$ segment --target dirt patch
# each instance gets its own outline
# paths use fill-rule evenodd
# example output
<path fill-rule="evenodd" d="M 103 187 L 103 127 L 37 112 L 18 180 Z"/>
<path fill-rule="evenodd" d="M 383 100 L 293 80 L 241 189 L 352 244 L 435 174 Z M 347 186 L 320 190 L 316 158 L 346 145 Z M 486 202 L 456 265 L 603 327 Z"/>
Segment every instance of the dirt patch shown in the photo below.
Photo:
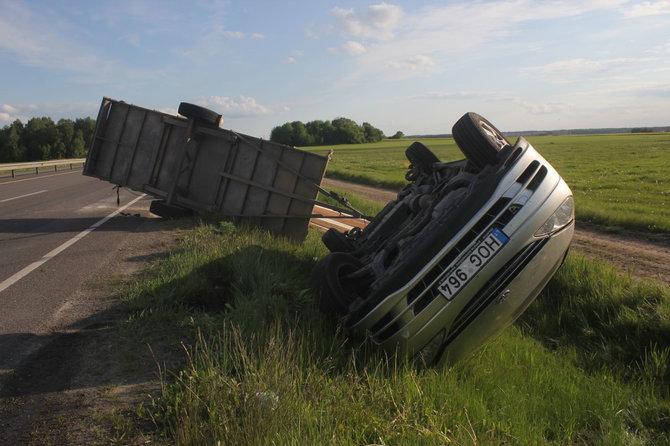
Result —
<path fill-rule="evenodd" d="M 576 231 L 572 244 L 573 249 L 590 257 L 598 259 L 615 266 L 621 271 L 630 274 L 635 277 L 661 281 L 670 287 L 670 236 L 663 234 L 648 234 L 629 231 L 617 233 L 606 233 L 602 227 L 578 222 Z"/>
<path fill-rule="evenodd" d="M 349 191 L 362 198 L 375 202 L 386 203 L 396 199 L 398 192 L 393 190 L 374 187 L 338 180 L 328 178 L 324 178 L 322 182 L 322 187 L 327 188 L 335 188 Z"/>
<path fill-rule="evenodd" d="M 575 235 L 572 244 L 572 249 L 591 257 L 613 265 L 623 272 L 628 273 L 638 278 L 659 280 L 670 286 L 670 236 L 663 234 L 652 234 L 629 231 L 622 231 L 615 233 L 606 233 L 604 228 L 584 223 L 578 221 Z M 367 199 L 384 203 L 395 199 L 397 192 L 331 179 L 324 179 L 323 186 L 349 190 Z"/>

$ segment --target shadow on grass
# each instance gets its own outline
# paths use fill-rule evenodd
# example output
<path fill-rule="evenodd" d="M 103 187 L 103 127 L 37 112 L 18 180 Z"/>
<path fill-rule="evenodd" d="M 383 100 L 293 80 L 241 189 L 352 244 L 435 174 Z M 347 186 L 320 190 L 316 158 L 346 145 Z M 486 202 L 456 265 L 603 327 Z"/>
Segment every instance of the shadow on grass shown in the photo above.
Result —
<path fill-rule="evenodd" d="M 578 365 L 588 370 L 596 370 L 606 367 L 622 373 L 627 379 L 635 380 L 646 378 L 666 387 L 670 385 L 670 370 L 663 358 L 670 355 L 670 291 L 660 283 L 637 281 L 630 277 L 618 274 L 614 269 L 602 264 L 588 260 L 580 256 L 571 255 L 566 263 L 534 303 L 520 319 L 518 323 L 526 333 L 534 337 L 551 349 L 571 348 L 577 353 Z"/>

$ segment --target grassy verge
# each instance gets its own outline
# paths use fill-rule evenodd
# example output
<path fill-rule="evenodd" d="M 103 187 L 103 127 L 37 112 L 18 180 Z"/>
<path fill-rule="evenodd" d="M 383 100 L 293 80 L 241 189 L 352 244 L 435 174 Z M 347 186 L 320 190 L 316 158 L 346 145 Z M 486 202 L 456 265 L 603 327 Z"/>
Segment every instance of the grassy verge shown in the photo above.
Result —
<path fill-rule="evenodd" d="M 335 192 L 341 197 L 345 198 L 353 208 L 362 213 L 363 215 L 374 216 L 382 210 L 383 204 L 363 199 L 349 191 L 337 188 L 328 188 L 329 191 Z M 317 200 L 319 201 L 337 206 L 341 208 L 343 206 L 332 198 L 319 193 Z"/>
<path fill-rule="evenodd" d="M 334 445 L 553 444 L 641 445 L 670 444 L 670 378 L 667 367 L 670 344 L 670 292 L 663 286 L 635 281 L 573 254 L 521 321 L 487 346 L 451 368 L 418 370 L 400 360 L 386 357 L 360 339 L 350 338 L 337 327 L 326 322 L 314 307 L 307 282 L 313 262 L 326 252 L 316 233 L 311 233 L 304 245 L 298 246 L 258 231 L 241 229 L 226 223 L 203 223 L 184 233 L 180 246 L 150 268 L 145 277 L 130 286 L 125 296 L 135 315 L 126 325 L 127 333 L 146 342 L 182 342 L 182 366 L 163 369 L 163 393 L 146 412 L 168 444 L 183 445 L 330 444 Z"/>
<path fill-rule="evenodd" d="M 665 167 L 670 164 L 670 137 L 666 134 L 618 134 L 614 135 L 542 136 L 526 138 L 559 172 L 566 180 L 575 194 L 576 211 L 579 219 L 611 227 L 670 233 L 670 170 Z M 399 189 L 405 184 L 403 179 L 408 162 L 403 153 L 412 140 L 388 141 L 380 143 L 336 146 L 327 176 L 361 183 Z M 463 156 L 452 139 L 427 139 L 421 141 L 445 161 L 461 159 Z M 324 154 L 330 149 L 308 148 L 316 152 Z"/>

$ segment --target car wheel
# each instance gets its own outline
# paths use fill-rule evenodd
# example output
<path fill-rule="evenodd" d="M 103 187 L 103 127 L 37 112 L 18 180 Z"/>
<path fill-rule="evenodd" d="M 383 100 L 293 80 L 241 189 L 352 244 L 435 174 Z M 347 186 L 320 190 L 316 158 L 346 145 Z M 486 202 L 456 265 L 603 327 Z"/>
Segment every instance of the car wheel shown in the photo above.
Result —
<path fill-rule="evenodd" d="M 177 206 L 167 204 L 164 200 L 155 200 L 151 202 L 149 210 L 152 213 L 160 217 L 168 219 L 180 218 L 189 216 L 193 214 L 193 210 Z"/>
<path fill-rule="evenodd" d="M 183 116 L 209 124 L 217 126 L 220 126 L 223 120 L 223 116 L 214 111 L 194 104 L 182 102 L 179 106 L 178 113 Z"/>
<path fill-rule="evenodd" d="M 342 233 L 333 228 L 329 228 L 322 236 L 322 241 L 327 248 L 332 252 L 348 252 L 352 251 L 356 248 L 349 239 Z"/>
<path fill-rule="evenodd" d="M 440 162 L 440 160 L 433 152 L 420 142 L 413 142 L 406 150 L 405 154 L 410 163 L 421 170 L 428 173 L 432 171 L 434 163 Z"/>
<path fill-rule="evenodd" d="M 496 164 L 498 160 L 498 153 L 506 146 L 511 145 L 501 132 L 487 120 L 481 116 L 475 113 L 469 112 L 462 116 L 454 125 L 452 129 L 452 133 L 454 140 L 466 157 L 479 168 L 483 168 L 486 164 Z"/>
<path fill-rule="evenodd" d="M 328 315 L 337 317 L 346 314 L 351 303 L 359 297 L 358 290 L 364 285 L 362 279 L 354 279 L 347 277 L 359 270 L 364 266 L 362 262 L 349 254 L 338 252 L 334 252 L 321 259 L 314 268 L 312 272 L 311 283 L 319 309 Z"/>

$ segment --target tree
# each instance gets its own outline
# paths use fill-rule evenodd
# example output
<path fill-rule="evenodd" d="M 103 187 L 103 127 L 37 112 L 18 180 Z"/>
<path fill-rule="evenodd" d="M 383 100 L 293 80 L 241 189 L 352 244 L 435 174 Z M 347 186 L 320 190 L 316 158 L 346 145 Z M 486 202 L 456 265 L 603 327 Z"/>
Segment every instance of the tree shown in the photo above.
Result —
<path fill-rule="evenodd" d="M 291 143 L 293 135 L 293 128 L 291 123 L 286 123 L 281 126 L 275 127 L 271 130 L 270 140 L 281 144 L 292 145 Z"/>
<path fill-rule="evenodd" d="M 85 153 L 88 149 L 91 146 L 94 134 L 95 134 L 96 120 L 89 117 L 85 118 L 79 118 L 74 121 L 75 134 L 78 129 L 82 132 L 82 136 L 84 140 Z"/>
<path fill-rule="evenodd" d="M 291 123 L 292 129 L 292 136 L 290 145 L 295 146 L 308 146 L 313 144 L 314 139 L 309 133 L 305 125 L 300 121 L 295 121 Z"/>
<path fill-rule="evenodd" d="M 49 158 L 53 159 L 78 157 L 86 157 L 87 148 L 90 147 L 95 130 L 96 121 L 90 118 L 80 118 L 73 122 L 68 119 L 60 119 L 56 124 L 50 117 L 31 118 L 25 126 L 17 119 L 11 124 L 0 129 L 0 162 L 16 162 L 44 160 Z"/>
<path fill-rule="evenodd" d="M 374 127 L 370 124 L 365 121 L 362 125 L 364 131 L 365 137 L 365 142 L 378 142 L 382 140 L 384 135 L 381 130 Z"/>
<path fill-rule="evenodd" d="M 88 148 L 91 144 L 87 145 L 84 138 L 82 130 L 76 130 L 73 138 L 69 153 L 68 151 L 67 157 L 77 158 L 84 157 L 87 155 Z"/>
<path fill-rule="evenodd" d="M 300 121 L 296 121 L 272 128 L 270 140 L 279 143 L 296 146 L 340 144 L 355 144 L 380 141 L 383 137 L 383 132 L 366 122 L 361 126 L 352 120 L 344 117 L 340 117 L 330 121 L 315 120 L 304 124 Z"/>
<path fill-rule="evenodd" d="M 59 150 L 62 150 L 63 153 L 58 158 L 72 158 L 72 142 L 74 138 L 75 131 L 74 128 L 74 124 L 71 120 L 67 119 L 60 119 L 56 125 L 59 135 L 60 142 L 59 144 Z M 63 147 L 60 147 L 61 143 Z"/>
<path fill-rule="evenodd" d="M 365 142 L 365 135 L 363 129 L 350 119 L 341 117 L 333 120 L 332 124 L 334 128 L 333 139 L 332 144 L 359 144 Z"/>
<path fill-rule="evenodd" d="M 48 159 L 56 149 L 55 147 L 59 139 L 58 130 L 52 119 L 47 117 L 41 117 L 39 118 L 31 118 L 27 123 L 24 129 L 24 138 L 23 138 L 28 160 L 32 161 Z"/>
<path fill-rule="evenodd" d="M 19 162 L 27 160 L 25 147 L 23 144 L 23 136 L 24 126 L 18 119 L 11 124 L 0 130 L 0 162 Z"/>
<path fill-rule="evenodd" d="M 392 139 L 402 139 L 404 137 L 404 133 L 401 131 L 397 131 L 394 135 L 389 138 Z"/>
<path fill-rule="evenodd" d="M 318 145 L 322 145 L 329 144 L 332 139 L 334 131 L 334 127 L 330 121 L 313 120 L 305 124 L 307 130 L 313 139 L 313 144 Z"/>

